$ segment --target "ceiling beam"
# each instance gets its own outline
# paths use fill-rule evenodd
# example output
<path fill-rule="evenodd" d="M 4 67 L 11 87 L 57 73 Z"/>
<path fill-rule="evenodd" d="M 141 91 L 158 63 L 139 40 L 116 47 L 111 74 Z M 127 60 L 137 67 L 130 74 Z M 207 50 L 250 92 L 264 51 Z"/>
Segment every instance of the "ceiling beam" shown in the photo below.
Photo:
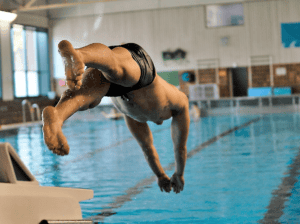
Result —
<path fill-rule="evenodd" d="M 29 1 L 24 7 L 26 8 L 29 7 L 37 1 L 38 0 L 33 0 Z"/>
<path fill-rule="evenodd" d="M 38 6 L 34 6 L 30 7 L 36 0 L 31 0 L 31 1 L 27 3 L 24 7 L 19 7 L 18 9 L 11 11 L 15 13 L 20 12 L 38 11 L 42 10 L 46 10 L 62 8 L 71 7 L 79 5 L 90 4 L 104 2 L 115 1 L 119 1 L 117 0 L 101 0 L 86 2 L 69 3 L 57 4 L 44 5 Z M 29 8 L 28 6 L 26 5 L 29 5 Z"/>
<path fill-rule="evenodd" d="M 121 1 L 119 0 L 97 0 L 86 2 L 63 3 L 58 4 L 54 4 L 35 6 L 31 6 L 38 0 L 31 0 L 24 6 L 20 6 L 18 9 L 11 11 L 15 13 L 19 12 L 23 12 L 38 11 L 56 9 L 63 8 L 72 7 L 80 5 L 84 5 L 97 3 L 104 2 L 117 1 Z M 218 0 L 216 0 L 211 3 L 210 4 L 207 0 L 203 0 L 203 4 L 199 3 L 199 5 L 216 4 L 243 3 L 250 2 L 255 2 L 274 1 L 281 1 L 279 0 L 234 0 L 229 0 L 225 2 L 223 1 L 221 1 L 218 3 Z M 186 0 L 181 0 L 184 1 Z"/>

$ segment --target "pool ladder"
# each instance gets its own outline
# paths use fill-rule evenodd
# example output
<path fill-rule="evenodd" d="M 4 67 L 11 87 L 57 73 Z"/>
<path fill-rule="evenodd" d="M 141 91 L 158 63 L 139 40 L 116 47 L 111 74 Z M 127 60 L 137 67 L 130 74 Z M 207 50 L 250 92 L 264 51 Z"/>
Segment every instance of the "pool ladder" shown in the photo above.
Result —
<path fill-rule="evenodd" d="M 22 101 L 22 111 L 23 119 L 23 123 L 27 122 L 26 119 L 26 105 L 28 105 L 28 107 L 30 114 L 31 121 L 35 121 L 40 121 L 41 119 L 41 115 L 39 106 L 36 104 L 31 105 L 31 103 L 27 100 L 26 99 Z M 35 113 L 36 111 L 36 120 L 35 119 L 34 111 Z"/>

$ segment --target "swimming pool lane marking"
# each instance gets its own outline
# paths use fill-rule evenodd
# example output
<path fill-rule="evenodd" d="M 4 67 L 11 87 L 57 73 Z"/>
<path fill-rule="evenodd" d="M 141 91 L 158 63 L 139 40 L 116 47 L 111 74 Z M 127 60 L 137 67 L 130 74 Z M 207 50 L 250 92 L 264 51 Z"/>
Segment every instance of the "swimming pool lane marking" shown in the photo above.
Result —
<path fill-rule="evenodd" d="M 124 194 L 119 196 L 115 197 L 114 201 L 110 203 L 105 206 L 102 207 L 106 208 L 102 210 L 98 215 L 90 217 L 87 219 L 91 219 L 97 223 L 97 222 L 101 222 L 103 221 L 105 217 L 111 216 L 117 214 L 114 210 L 121 207 L 127 202 L 131 201 L 133 196 L 137 195 L 143 192 L 144 188 L 145 188 L 150 185 L 155 181 L 156 181 L 156 177 L 157 176 L 153 175 L 151 177 L 143 179 L 134 186 L 126 190 Z M 263 116 L 256 118 L 249 121 L 239 126 L 236 126 L 216 136 L 201 144 L 194 149 L 187 153 L 187 159 L 191 158 L 198 153 L 203 149 L 208 146 L 214 143 L 220 139 L 238 130 L 246 127 L 253 123 L 257 122 L 263 118 Z M 164 171 L 169 171 L 175 168 L 175 161 L 164 167 Z"/>
<path fill-rule="evenodd" d="M 284 214 L 285 202 L 289 200 L 291 193 L 290 193 L 294 186 L 298 181 L 297 177 L 299 176 L 300 172 L 300 148 L 299 151 L 297 155 L 293 160 L 292 164 L 288 165 L 289 171 L 287 175 L 287 176 L 283 178 L 281 183 L 278 187 L 277 189 L 272 192 L 273 197 L 272 197 L 268 206 L 268 210 L 265 214 L 263 219 L 258 222 L 261 223 L 266 223 L 279 224 L 280 222 L 278 221 L 280 217 Z"/>
<path fill-rule="evenodd" d="M 123 144 L 129 141 L 134 140 L 134 137 L 129 137 L 129 138 L 119 141 L 108 146 L 97 149 L 91 152 L 84 153 L 83 155 L 78 156 L 75 158 L 71 160 L 67 161 L 60 165 L 60 166 L 64 166 L 89 158 L 93 156 L 97 153 L 113 148 Z M 40 173 L 36 173 L 33 175 L 37 176 L 39 176 L 49 173 L 56 171 L 60 168 L 57 166 L 53 168 L 53 167 L 46 169 L 44 172 Z M 165 128 L 164 128 L 156 130 L 151 133 L 155 134 L 158 133 L 162 131 L 168 130 L 171 128 L 169 127 Z"/>

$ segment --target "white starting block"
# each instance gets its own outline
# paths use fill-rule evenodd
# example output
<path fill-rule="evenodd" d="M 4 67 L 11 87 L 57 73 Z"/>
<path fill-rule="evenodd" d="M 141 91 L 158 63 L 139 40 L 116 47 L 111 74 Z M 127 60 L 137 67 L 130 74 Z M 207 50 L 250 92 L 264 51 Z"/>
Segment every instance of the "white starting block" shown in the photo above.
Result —
<path fill-rule="evenodd" d="M 93 198 L 93 190 L 53 187 L 47 187 L 39 186 L 38 182 L 21 160 L 18 155 L 9 143 L 1 143 L 0 146 L 0 223 L 11 224 L 22 224 L 59 223 L 71 223 L 82 224 L 87 223 L 92 224 L 94 221 L 86 220 L 82 220 L 82 214 L 79 202 L 82 201 Z"/>

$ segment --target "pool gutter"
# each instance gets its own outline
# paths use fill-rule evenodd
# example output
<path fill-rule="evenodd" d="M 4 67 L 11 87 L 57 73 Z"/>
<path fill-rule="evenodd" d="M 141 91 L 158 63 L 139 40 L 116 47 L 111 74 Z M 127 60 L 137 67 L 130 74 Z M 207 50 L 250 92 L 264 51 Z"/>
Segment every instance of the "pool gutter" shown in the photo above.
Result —
<path fill-rule="evenodd" d="M 42 121 L 34 121 L 34 122 L 18 123 L 10 124 L 0 125 L 0 132 L 3 131 L 15 129 L 17 129 L 21 127 L 27 127 L 38 126 L 42 125 Z"/>

